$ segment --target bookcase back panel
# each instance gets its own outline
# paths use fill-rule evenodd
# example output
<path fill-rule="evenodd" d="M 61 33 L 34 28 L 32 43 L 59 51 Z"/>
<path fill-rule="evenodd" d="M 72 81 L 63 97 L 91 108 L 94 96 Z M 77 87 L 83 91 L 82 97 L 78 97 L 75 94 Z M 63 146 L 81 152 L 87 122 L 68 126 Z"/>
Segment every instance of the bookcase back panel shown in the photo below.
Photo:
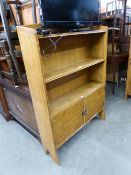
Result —
<path fill-rule="evenodd" d="M 66 37 L 61 38 L 52 38 L 50 39 L 54 42 L 59 39 L 61 39 L 59 41 L 56 46 L 52 46 L 52 43 L 49 38 L 39 39 L 42 58 L 43 63 L 44 67 L 43 68 L 45 73 L 47 73 L 51 71 L 54 71 L 63 67 L 72 65 L 76 63 L 83 62 L 81 61 L 95 58 L 102 58 L 102 51 L 101 42 L 102 44 L 101 35 L 103 34 L 95 34 L 92 40 L 92 35 L 88 35 L 84 36 L 83 35 Z"/>
<path fill-rule="evenodd" d="M 99 64 L 94 66 L 81 71 L 75 73 L 65 77 L 58 79 L 47 84 L 46 85 L 47 90 L 48 100 L 51 100 L 58 97 L 75 89 L 91 81 L 95 81 L 103 83 L 105 83 L 105 77 L 102 72 L 104 72 L 105 67 L 105 63 L 101 63 Z M 103 70 L 103 71 L 100 70 L 104 69 Z"/>
<path fill-rule="evenodd" d="M 106 81 L 106 71 L 105 64 L 107 63 L 103 62 L 105 63 L 99 64 L 94 66 L 89 69 L 90 79 L 90 80 L 95 81 L 102 82 L 100 83 L 105 83 Z"/>
<path fill-rule="evenodd" d="M 102 34 L 98 34 L 100 35 L 94 35 L 93 41 L 94 43 L 92 46 L 91 53 L 91 57 L 94 58 L 103 58 L 104 52 L 104 35 Z"/>
<path fill-rule="evenodd" d="M 89 75 L 88 70 L 84 70 L 73 74 L 56 80 L 51 82 L 46 85 L 47 89 L 48 100 L 51 100 L 58 97 L 75 89 L 88 82 L 90 78 L 89 79 Z"/>

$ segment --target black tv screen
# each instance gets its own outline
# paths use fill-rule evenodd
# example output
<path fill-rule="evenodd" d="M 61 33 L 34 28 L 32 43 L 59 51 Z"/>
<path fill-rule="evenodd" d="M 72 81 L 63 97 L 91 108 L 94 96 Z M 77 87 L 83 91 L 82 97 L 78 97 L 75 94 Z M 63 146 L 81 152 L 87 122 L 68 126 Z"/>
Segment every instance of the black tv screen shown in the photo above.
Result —
<path fill-rule="evenodd" d="M 39 0 L 40 8 L 40 16 L 42 24 L 46 27 L 77 27 L 84 26 L 86 25 L 99 23 L 99 0 Z"/>

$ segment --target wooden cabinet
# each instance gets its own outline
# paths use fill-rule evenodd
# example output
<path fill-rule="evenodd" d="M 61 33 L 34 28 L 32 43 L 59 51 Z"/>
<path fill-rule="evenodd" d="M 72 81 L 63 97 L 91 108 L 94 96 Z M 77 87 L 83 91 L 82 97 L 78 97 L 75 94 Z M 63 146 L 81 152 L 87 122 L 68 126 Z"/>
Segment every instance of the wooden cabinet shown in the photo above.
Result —
<path fill-rule="evenodd" d="M 48 36 L 37 35 L 36 32 L 37 25 L 32 25 L 30 26 L 18 27 L 18 32 L 25 66 L 34 107 L 41 139 L 44 149 L 48 151 L 55 162 L 59 164 L 59 161 L 56 150 L 63 144 L 87 123 L 98 114 L 102 120 L 105 118 L 104 111 L 105 91 L 106 73 L 107 42 L 107 28 L 102 26 L 100 27 L 94 27 L 94 29 L 89 31 L 57 34 L 51 34 Z"/>
<path fill-rule="evenodd" d="M 0 100 L 2 103 L 3 111 L 2 113 L 7 120 L 15 119 L 18 123 L 19 123 L 25 128 L 39 140 L 40 140 L 39 130 L 38 127 L 34 110 L 32 103 L 32 101 L 29 90 L 28 86 L 20 84 L 18 85 L 20 86 L 14 86 L 13 82 L 5 78 L 0 78 L 0 90 L 3 90 L 1 91 L 0 92 Z"/>

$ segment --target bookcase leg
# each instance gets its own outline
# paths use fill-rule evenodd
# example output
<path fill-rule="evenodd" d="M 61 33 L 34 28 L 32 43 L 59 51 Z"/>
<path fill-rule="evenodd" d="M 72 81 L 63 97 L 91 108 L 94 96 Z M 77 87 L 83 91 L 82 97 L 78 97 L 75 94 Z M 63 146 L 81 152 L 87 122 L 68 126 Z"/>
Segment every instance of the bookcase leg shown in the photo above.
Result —
<path fill-rule="evenodd" d="M 105 120 L 106 119 L 105 114 L 105 110 L 104 109 L 99 113 L 99 117 L 101 120 Z"/>
<path fill-rule="evenodd" d="M 55 152 L 53 151 L 54 152 L 49 152 L 52 159 L 57 165 L 60 165 L 60 163 L 56 150 Z"/>
<path fill-rule="evenodd" d="M 50 149 L 46 148 L 45 145 L 46 144 L 42 144 L 43 149 L 46 155 L 49 154 L 47 155 L 51 156 L 52 160 L 58 165 L 60 165 L 60 162 L 57 154 L 57 150 L 53 147 Z"/>
<path fill-rule="evenodd" d="M 49 154 L 49 155 L 52 159 L 57 165 L 60 165 L 60 162 L 58 157 L 56 147 L 55 149 L 54 145 L 50 145 L 50 147 L 46 147 L 44 140 L 43 142 L 41 142 L 43 148 L 43 152 L 44 150 L 45 154 Z M 42 140 L 41 139 L 41 141 L 42 141 Z"/>

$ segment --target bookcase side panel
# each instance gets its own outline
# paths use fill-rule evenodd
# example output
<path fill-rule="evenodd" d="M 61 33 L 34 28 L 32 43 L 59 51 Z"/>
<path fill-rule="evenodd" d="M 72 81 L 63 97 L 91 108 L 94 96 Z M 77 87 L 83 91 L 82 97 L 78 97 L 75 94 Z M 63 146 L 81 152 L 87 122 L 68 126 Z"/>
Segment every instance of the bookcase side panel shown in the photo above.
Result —
<path fill-rule="evenodd" d="M 130 40 L 130 50 L 128 63 L 128 67 L 127 76 L 126 89 L 126 95 L 130 95 L 131 97 L 131 38 Z"/>
<path fill-rule="evenodd" d="M 54 141 L 53 135 L 50 118 L 49 115 L 48 108 L 45 85 L 44 83 L 43 68 L 42 70 L 43 65 L 42 64 L 40 52 L 39 47 L 39 42 L 37 37 L 38 36 L 34 34 L 29 32 L 24 29 L 20 27 L 18 27 L 18 33 L 20 41 L 20 43 L 23 55 L 23 58 L 25 66 L 27 77 L 29 85 L 33 103 L 34 108 L 36 116 L 38 126 L 41 138 L 42 143 L 44 147 L 48 150 L 53 160 L 58 164 L 59 164 L 59 162 L 56 151 Z"/>

